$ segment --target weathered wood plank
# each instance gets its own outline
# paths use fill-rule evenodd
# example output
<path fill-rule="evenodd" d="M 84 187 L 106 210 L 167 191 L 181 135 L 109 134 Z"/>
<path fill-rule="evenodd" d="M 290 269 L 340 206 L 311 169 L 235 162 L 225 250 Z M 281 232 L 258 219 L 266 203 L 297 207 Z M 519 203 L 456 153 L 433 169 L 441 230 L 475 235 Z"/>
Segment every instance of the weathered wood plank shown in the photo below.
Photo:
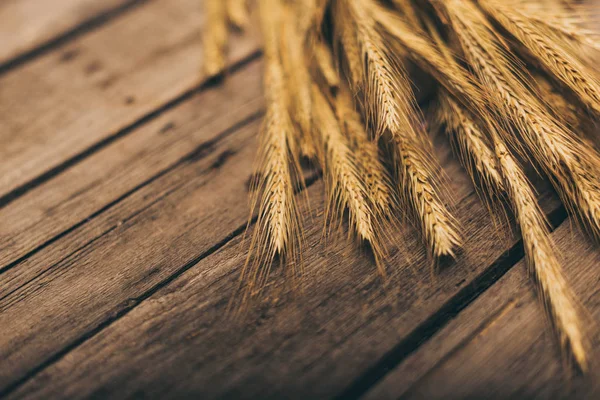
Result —
<path fill-rule="evenodd" d="M 203 21 L 201 4 L 196 0 L 155 0 L 134 9 L 124 17 L 113 21 L 100 29 L 66 44 L 55 51 L 0 77 L 0 173 L 0 198 L 17 189 L 23 189 L 27 183 L 56 168 L 100 142 L 116 135 L 125 128 L 200 84 L 204 79 L 200 74 L 202 58 L 200 31 Z M 250 34 L 232 42 L 231 60 L 236 63 L 258 50 L 254 35 Z"/>
<path fill-rule="evenodd" d="M 456 191 L 457 213 L 469 240 L 457 263 L 437 276 L 432 274 L 421 243 L 409 229 L 394 238 L 389 279 L 384 288 L 372 262 L 346 240 L 328 241 L 326 248 L 321 240 L 322 229 L 317 222 L 305 226 L 307 242 L 305 281 L 301 292 L 292 291 L 282 275 L 275 277 L 263 304 L 252 310 L 244 322 L 232 322 L 224 319 L 226 307 L 237 284 L 237 275 L 245 260 L 247 248 L 241 237 L 236 237 L 221 250 L 204 259 L 121 318 L 38 374 L 13 393 L 13 398 L 78 397 L 99 395 L 120 398 L 136 395 L 169 396 L 200 395 L 204 398 L 223 397 L 261 397 L 323 398 L 338 394 L 379 360 L 405 340 L 427 320 L 453 301 L 458 294 L 482 276 L 488 268 L 510 245 L 498 246 L 499 240 L 484 209 L 455 162 L 446 161 L 451 187 Z M 75 257 L 79 259 L 68 268 L 69 274 L 80 276 L 82 289 L 72 280 L 57 276 L 63 268 L 53 268 L 45 278 L 28 284 L 19 302 L 12 302 L 4 312 L 10 318 L 34 314 L 35 326 L 51 309 L 38 310 L 53 296 L 61 297 L 50 306 L 59 317 L 37 331 L 4 332 L 0 318 L 0 336 L 17 346 L 36 340 L 57 346 L 56 340 L 38 337 L 65 318 L 58 309 L 68 308 L 72 316 L 82 313 L 88 319 L 101 317 L 99 309 L 108 309 L 107 314 L 118 312 L 123 306 L 108 304 L 119 299 L 110 286 L 126 286 L 129 294 L 145 287 L 127 275 L 162 266 L 162 255 L 147 250 L 158 247 L 176 255 L 189 252 L 196 233 L 186 230 L 182 219 L 158 205 L 136 217 L 144 222 L 146 213 L 155 216 L 154 226 L 168 229 L 162 236 L 142 223 L 133 224 L 124 232 L 116 232 Z M 121 270 L 113 264 L 129 265 L 126 273 L 107 281 L 111 269 Z M 557 200 L 545 191 L 544 203 L 550 210 L 559 207 Z M 312 198 L 318 200 L 324 189 L 320 183 L 308 189 Z M 195 220 L 194 211 L 188 212 L 189 205 L 179 205 L 178 213 Z M 323 202 L 312 200 L 313 207 L 322 215 Z M 82 309 L 89 302 L 97 303 L 91 311 Z M 206 219 L 202 225 L 214 227 L 219 224 Z M 70 324 L 69 334 L 83 328 Z M 97 299 L 99 293 L 105 294 L 101 308 Z M 406 254 L 413 254 L 413 263 L 406 263 Z M 92 274 L 86 278 L 82 266 Z M 30 298 L 28 293 L 33 291 L 37 298 Z M 239 164 L 234 169 L 241 171 L 244 167 Z M 173 239 L 173 231 L 181 235 Z"/>
<path fill-rule="evenodd" d="M 259 112 L 263 105 L 261 89 L 261 62 L 254 61 L 240 71 L 234 73 L 221 85 L 206 89 L 186 102 L 97 152 L 66 171 L 29 192 L 0 210 L 0 270 L 7 269 L 24 257 L 64 232 L 76 226 L 167 169 L 172 167 L 195 148 L 204 145 L 209 152 L 213 140 L 226 130 Z M 41 272 L 36 268 L 22 266 L 1 276 L 0 297 L 6 294 L 9 286 L 6 282 L 27 280 Z"/>
<path fill-rule="evenodd" d="M 0 332 L 8 334 L 0 339 L 0 388 L 5 389 L 87 333 L 139 302 L 138 297 L 192 262 L 242 226 L 247 219 L 246 190 L 255 149 L 254 137 L 258 128 L 258 120 L 217 141 L 207 150 L 201 146 L 180 165 L 134 193 L 106 212 L 62 238 L 55 244 L 39 252 L 17 267 L 27 275 L 27 280 L 20 277 L 2 284 L 5 294 L 0 302 Z M 173 129 L 173 136 L 181 129 L 202 129 L 191 122 L 187 127 Z"/>
<path fill-rule="evenodd" d="M 591 399 L 600 396 L 600 371 L 598 367 L 600 359 L 600 348 L 596 339 L 591 354 L 593 367 L 588 377 L 570 376 L 568 368 L 561 361 L 560 352 L 535 293 L 534 286 L 528 278 L 524 262 L 520 262 L 495 285 L 484 293 L 455 319 L 388 376 L 369 394 L 368 399 L 406 398 L 415 399 L 436 399 L 447 398 L 450 392 L 454 398 L 482 398 Z M 598 293 L 600 250 L 566 220 L 552 235 L 567 268 L 565 272 L 576 294 L 590 312 L 591 326 L 600 319 L 600 304 Z"/>
<path fill-rule="evenodd" d="M 136 0 L 55 0 L 51 1 L 43 0 L 7 0 L 0 3 L 0 36 L 2 44 L 0 48 L 0 66 L 14 59 L 28 53 L 85 23 L 122 9 L 129 4 L 140 2 Z"/>

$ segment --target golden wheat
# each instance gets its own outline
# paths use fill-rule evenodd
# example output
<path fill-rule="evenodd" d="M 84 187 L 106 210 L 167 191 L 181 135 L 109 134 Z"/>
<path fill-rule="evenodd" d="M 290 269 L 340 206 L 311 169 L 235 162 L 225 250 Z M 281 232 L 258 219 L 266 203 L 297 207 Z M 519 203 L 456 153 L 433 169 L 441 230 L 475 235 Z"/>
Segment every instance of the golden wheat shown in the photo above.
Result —
<path fill-rule="evenodd" d="M 330 88 L 336 88 L 340 85 L 340 81 L 339 76 L 335 68 L 331 53 L 329 49 L 326 44 L 322 41 L 318 41 L 314 47 L 314 56 L 320 72 L 325 80 L 327 84 Z"/>
<path fill-rule="evenodd" d="M 376 219 L 368 198 L 368 193 L 360 173 L 358 165 L 347 139 L 342 133 L 334 112 L 317 85 L 313 85 L 312 89 L 314 105 L 314 118 L 318 128 L 322 152 L 322 163 L 326 176 L 329 193 L 328 211 L 327 215 L 331 218 L 343 218 L 345 208 L 349 210 L 351 230 L 355 232 L 361 240 L 367 242 L 371 246 L 380 270 L 385 275 L 385 271 L 381 263 L 383 258 L 383 249 L 377 236 L 375 227 Z"/>
<path fill-rule="evenodd" d="M 227 7 L 227 15 L 229 23 L 239 30 L 244 30 L 249 24 L 249 14 L 248 9 L 247 0 L 225 0 Z"/>
<path fill-rule="evenodd" d="M 291 7 L 287 6 L 284 9 L 284 21 L 282 29 L 282 43 L 281 56 L 283 63 L 287 84 L 287 89 L 284 94 L 288 95 L 288 103 L 290 107 L 290 115 L 300 131 L 300 148 L 303 155 L 313 159 L 316 155 L 316 151 L 312 135 L 312 103 L 311 88 L 312 80 L 308 68 L 304 48 L 305 33 L 300 31 L 298 26 L 295 24 L 294 11 Z"/>
<path fill-rule="evenodd" d="M 251 209 L 258 209 L 256 227 L 251 243 L 251 247 L 246 266 L 240 278 L 247 283 L 248 291 L 260 289 L 267 279 L 271 265 L 275 257 L 279 256 L 283 263 L 287 259 L 294 261 L 299 252 L 300 238 L 300 220 L 295 200 L 293 176 L 298 164 L 295 159 L 293 127 L 288 112 L 283 70 L 280 59 L 281 50 L 278 35 L 281 28 L 283 13 L 278 0 L 260 0 L 261 28 L 263 33 L 265 50 L 265 94 L 267 109 L 261 132 L 254 195 Z M 292 262 L 293 268 L 297 264 Z"/>
<path fill-rule="evenodd" d="M 543 300 L 560 340 L 561 345 L 572 355 L 579 368 L 586 372 L 588 366 L 587 355 L 584 332 L 576 303 L 561 270 L 560 265 L 553 250 L 553 246 L 550 239 L 546 221 L 541 210 L 538 205 L 532 188 L 524 174 L 506 147 L 498 137 L 494 135 L 494 142 L 495 148 L 505 180 L 505 185 L 520 227 L 530 272 L 538 284 L 540 296 Z"/>
<path fill-rule="evenodd" d="M 431 142 L 407 72 L 414 64 L 439 84 L 433 122 L 444 126 L 454 151 L 479 191 L 484 191 L 486 203 L 496 198 L 506 199 L 520 230 L 529 269 L 560 341 L 584 372 L 589 365 L 582 313 L 564 278 L 550 236 L 548 223 L 537 201 L 535 191 L 524 171 L 540 168 L 554 185 L 566 206 L 600 240 L 600 156 L 582 132 L 589 130 L 600 113 L 600 79 L 589 52 L 600 47 L 595 35 L 583 27 L 585 12 L 576 2 L 556 0 L 259 0 L 259 14 L 264 46 L 264 81 L 266 112 L 260 136 L 251 208 L 259 209 L 250 252 L 241 277 L 248 297 L 260 291 L 276 258 L 296 271 L 300 266 L 301 224 L 294 191 L 301 185 L 299 159 L 303 155 L 319 163 L 327 186 L 326 228 L 343 222 L 347 213 L 350 233 L 370 246 L 382 275 L 386 253 L 383 238 L 390 239 L 402 203 L 414 214 L 430 255 L 436 260 L 444 256 L 454 256 L 461 243 L 456 223 L 440 196 L 439 167 L 434 160 Z M 203 34 L 206 75 L 215 76 L 224 71 L 229 26 L 243 30 L 250 24 L 246 0 L 205 0 L 207 18 Z M 581 112 L 581 104 L 591 112 Z"/>
<path fill-rule="evenodd" d="M 467 58 L 484 85 L 491 101 L 498 111 L 497 115 L 507 119 L 518 128 L 524 143 L 519 142 L 515 136 L 511 135 L 504 138 L 516 147 L 521 148 L 522 154 L 532 157 L 542 166 L 565 200 L 570 202 L 588 228 L 597 236 L 600 232 L 600 187 L 593 171 L 600 171 L 600 160 L 597 153 L 576 135 L 549 114 L 530 91 L 520 81 L 514 73 L 516 66 L 499 48 L 500 44 L 479 10 L 469 3 L 455 0 L 447 0 L 444 11 L 453 25 L 453 30 L 460 42 Z"/>
<path fill-rule="evenodd" d="M 379 148 L 376 142 L 369 140 L 368 134 L 359 114 L 355 108 L 353 99 L 349 89 L 343 86 L 336 98 L 336 111 L 339 123 L 350 142 L 358 164 L 361 170 L 361 175 L 366 185 L 368 198 L 374 206 L 376 211 L 380 217 L 390 218 L 394 205 L 394 201 L 392 191 L 392 183 L 391 178 L 381 160 Z"/>
<path fill-rule="evenodd" d="M 358 82 L 360 86 L 352 88 L 365 94 L 364 102 L 368 110 L 367 121 L 374 125 L 375 137 L 387 132 L 391 135 L 395 145 L 398 161 L 397 169 L 407 203 L 411 205 L 420 224 L 424 238 L 432 255 L 436 258 L 444 256 L 454 256 L 455 250 L 460 244 L 460 238 L 456 227 L 456 223 L 437 193 L 436 168 L 429 155 L 427 139 L 415 107 L 415 100 L 405 73 L 399 67 L 390 56 L 391 52 L 377 28 L 376 21 L 372 14 L 372 5 L 369 0 L 334 0 L 336 18 L 335 26 L 340 28 L 343 43 L 344 32 L 356 32 L 356 40 L 364 61 L 358 67 L 359 71 L 352 72 L 360 75 L 354 77 L 353 82 Z"/>
<path fill-rule="evenodd" d="M 228 37 L 227 24 L 227 13 L 225 3 L 221 0 L 205 0 L 205 12 L 206 18 L 204 24 L 203 35 L 204 57 L 204 72 L 207 77 L 213 77 L 219 75 L 225 70 L 226 64 L 226 54 Z"/>
<path fill-rule="evenodd" d="M 597 80 L 577 58 L 565 48 L 557 44 L 553 38 L 540 29 L 514 6 L 508 6 L 501 1 L 493 0 L 478 0 L 488 15 L 494 19 L 519 40 L 544 68 L 578 96 L 582 103 L 596 112 L 600 114 L 600 85 Z"/>

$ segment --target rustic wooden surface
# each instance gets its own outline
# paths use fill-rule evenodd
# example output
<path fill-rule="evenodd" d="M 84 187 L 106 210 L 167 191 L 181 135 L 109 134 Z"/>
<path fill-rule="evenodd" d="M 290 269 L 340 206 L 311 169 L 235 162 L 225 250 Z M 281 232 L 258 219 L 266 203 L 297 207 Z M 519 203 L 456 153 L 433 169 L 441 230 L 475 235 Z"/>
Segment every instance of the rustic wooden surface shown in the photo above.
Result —
<path fill-rule="evenodd" d="M 304 277 L 293 284 L 277 269 L 264 296 L 242 321 L 224 318 L 247 252 L 248 185 L 264 103 L 261 92 L 261 58 L 255 34 L 232 38 L 231 70 L 223 85 L 208 84 L 201 75 L 201 2 L 194 0 L 60 0 L 14 0 L 0 3 L 0 37 L 7 39 L 0 50 L 0 351 L 0 394 L 7 398 L 400 398 L 595 398 L 600 395 L 598 367 L 587 377 L 569 376 L 525 270 L 520 238 L 496 227 L 442 138 L 435 141 L 452 196 L 448 200 L 463 227 L 466 245 L 459 257 L 435 275 L 415 231 L 407 225 L 393 235 L 388 279 L 382 280 L 369 256 L 340 234 L 326 242 L 322 239 L 323 183 L 315 173 L 306 173 L 311 206 L 304 204 L 306 245 Z M 575 229 L 551 188 L 538 181 L 541 202 L 553 225 L 553 234 L 573 288 L 590 313 L 590 326 L 600 319 L 600 249 Z M 593 361 L 598 363 L 598 346 L 593 346 Z"/>

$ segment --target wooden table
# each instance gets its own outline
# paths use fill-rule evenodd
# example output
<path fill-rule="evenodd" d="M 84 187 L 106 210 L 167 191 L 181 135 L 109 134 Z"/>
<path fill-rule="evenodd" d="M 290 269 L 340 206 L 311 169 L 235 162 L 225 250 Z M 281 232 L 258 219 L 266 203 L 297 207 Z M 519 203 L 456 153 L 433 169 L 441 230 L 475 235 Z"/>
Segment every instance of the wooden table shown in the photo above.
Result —
<path fill-rule="evenodd" d="M 527 276 L 520 238 L 506 230 L 501 234 L 443 140 L 437 145 L 452 193 L 452 205 L 468 240 L 458 260 L 434 275 L 415 230 L 407 226 L 393 236 L 387 279 L 383 281 L 369 257 L 341 234 L 325 242 L 322 238 L 323 184 L 319 178 L 309 178 L 310 218 L 305 223 L 305 277 L 294 285 L 277 269 L 263 298 L 242 320 L 225 317 L 247 253 L 248 186 L 264 104 L 261 92 L 261 55 L 254 35 L 236 36 L 231 47 L 231 72 L 223 85 L 206 84 L 199 72 L 202 60 L 200 34 L 203 17 L 199 0 L 11 0 L 0 2 L 0 362 L 0 393 L 7 398 L 189 398 L 367 398 L 593 398 L 598 395 L 598 367 L 586 377 L 570 376 Z M 600 249 L 578 231 L 550 188 L 539 183 L 541 202 L 551 221 L 555 241 L 572 287 L 590 312 L 590 321 L 600 321 Z M 593 361 L 600 361 L 595 345 Z"/>

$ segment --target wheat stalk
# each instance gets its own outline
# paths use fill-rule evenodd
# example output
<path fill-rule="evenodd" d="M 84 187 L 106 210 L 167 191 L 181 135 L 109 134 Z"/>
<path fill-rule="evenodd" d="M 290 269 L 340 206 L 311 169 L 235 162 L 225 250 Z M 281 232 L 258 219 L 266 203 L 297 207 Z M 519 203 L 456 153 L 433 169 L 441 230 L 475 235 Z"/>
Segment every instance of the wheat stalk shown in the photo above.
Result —
<path fill-rule="evenodd" d="M 226 64 L 226 58 L 225 54 L 227 49 L 228 34 L 227 27 L 227 13 L 225 3 L 221 0 L 204 0 L 206 17 L 203 30 L 204 72 L 207 77 L 211 78 L 220 74 L 225 70 Z"/>
<path fill-rule="evenodd" d="M 536 198 L 536 194 L 516 156 L 523 156 L 523 161 L 546 172 L 566 205 L 600 239 L 600 157 L 586 139 L 574 133 L 590 126 L 592 112 L 581 115 L 565 96 L 573 95 L 590 110 L 600 115 L 600 83 L 583 49 L 600 48 L 590 32 L 580 27 L 583 17 L 577 13 L 578 5 L 566 0 L 388 0 L 259 0 L 264 46 L 266 116 L 261 130 L 251 209 L 258 209 L 256 228 L 241 279 L 247 288 L 245 300 L 264 286 L 275 258 L 296 269 L 300 266 L 301 222 L 294 195 L 298 185 L 301 154 L 320 162 L 327 188 L 326 227 L 348 215 L 350 234 L 371 247 L 380 273 L 385 274 L 383 237 L 391 238 L 390 222 L 394 226 L 398 191 L 418 222 L 428 250 L 433 257 L 453 256 L 461 243 L 455 221 L 439 195 L 438 165 L 433 161 L 431 144 L 404 65 L 407 58 L 440 83 L 435 112 L 438 120 L 453 143 L 455 152 L 479 191 L 483 188 L 488 201 L 498 196 L 508 201 L 520 229 L 528 266 L 559 339 L 580 368 L 585 371 L 589 365 L 582 315 L 564 277 L 550 237 L 548 224 Z M 224 71 L 227 46 L 227 23 L 242 30 L 249 24 L 246 0 L 205 0 L 207 20 L 203 34 L 206 74 L 211 77 Z M 532 78 L 529 61 L 541 67 Z M 381 152 L 379 146 L 384 144 L 392 151 Z M 560 93 L 552 82 L 569 92 Z M 397 174 L 388 174 L 388 167 L 394 167 Z"/>

